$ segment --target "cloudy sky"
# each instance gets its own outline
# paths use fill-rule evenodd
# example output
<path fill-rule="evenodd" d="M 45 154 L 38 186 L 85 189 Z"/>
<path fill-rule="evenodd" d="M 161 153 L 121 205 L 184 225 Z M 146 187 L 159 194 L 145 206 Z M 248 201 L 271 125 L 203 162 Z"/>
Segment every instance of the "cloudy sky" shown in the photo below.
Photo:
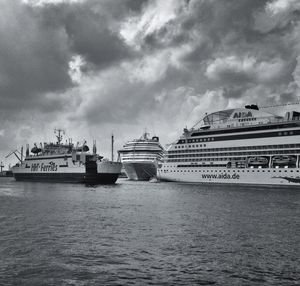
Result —
<path fill-rule="evenodd" d="M 248 103 L 256 103 L 262 106 L 298 102 L 300 94 L 300 0 L 109 0 L 0 0 L 0 159 L 8 164 L 4 157 L 10 151 L 28 143 L 47 141 L 53 139 L 53 129 L 59 127 L 66 129 L 67 135 L 77 141 L 96 139 L 99 152 L 109 157 L 110 137 L 114 132 L 117 148 L 130 139 L 139 137 L 145 129 L 160 136 L 163 145 L 172 142 L 181 134 L 183 126 L 190 127 L 202 117 L 204 113 L 232 107 L 239 107 Z"/>

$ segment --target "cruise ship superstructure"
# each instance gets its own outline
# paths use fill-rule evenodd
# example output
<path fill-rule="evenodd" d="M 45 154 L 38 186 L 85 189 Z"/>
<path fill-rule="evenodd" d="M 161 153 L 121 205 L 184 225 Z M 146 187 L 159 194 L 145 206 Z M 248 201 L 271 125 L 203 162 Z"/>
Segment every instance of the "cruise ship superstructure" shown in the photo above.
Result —
<path fill-rule="evenodd" d="M 127 176 L 130 180 L 148 180 L 156 176 L 157 168 L 158 163 L 162 162 L 163 155 L 164 153 L 164 149 L 159 142 L 159 137 L 155 136 L 149 139 L 149 135 L 146 131 L 141 138 L 137 139 L 127 142 L 119 152 L 124 169 Z"/>
<path fill-rule="evenodd" d="M 164 161 L 158 168 L 158 178 L 162 180 L 197 183 L 213 183 L 279 185 L 300 185 L 300 113 L 295 111 L 286 112 L 285 116 L 276 115 L 262 110 L 255 105 L 249 105 L 244 108 L 231 109 L 215 112 L 205 116 L 199 128 L 185 129 L 182 136 L 166 150 Z"/>
<path fill-rule="evenodd" d="M 25 159 L 23 160 L 23 155 L 19 156 L 15 153 L 20 162 L 15 165 L 12 169 L 13 175 L 17 181 L 28 181 L 51 182 L 79 183 L 96 184 L 111 184 L 115 183 L 121 171 L 122 166 L 120 162 L 114 162 L 105 160 L 96 153 L 96 146 L 94 141 L 93 152 L 90 154 L 88 146 L 84 143 L 80 146 L 74 146 L 72 142 L 62 143 L 62 130 L 58 130 L 57 142 L 53 143 L 47 143 L 36 145 L 29 152 L 29 146 L 27 146 Z"/>

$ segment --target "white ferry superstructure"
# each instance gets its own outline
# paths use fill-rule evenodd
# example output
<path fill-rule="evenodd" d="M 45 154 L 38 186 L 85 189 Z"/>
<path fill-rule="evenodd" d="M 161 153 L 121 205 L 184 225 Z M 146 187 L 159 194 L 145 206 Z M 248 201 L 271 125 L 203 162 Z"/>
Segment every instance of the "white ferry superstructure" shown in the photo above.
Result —
<path fill-rule="evenodd" d="M 124 170 L 127 176 L 131 180 L 148 180 L 156 176 L 157 170 L 157 164 L 162 162 L 162 160 L 164 153 L 164 149 L 159 142 L 159 137 L 155 136 L 154 135 L 151 139 L 147 137 L 149 134 L 145 132 L 141 138 L 130 141 L 125 144 L 122 149 L 118 151 L 120 155 Z"/>
<path fill-rule="evenodd" d="M 96 146 L 94 141 L 93 153 L 90 153 L 88 147 L 85 143 L 79 147 L 70 142 L 65 144 L 62 143 L 62 139 L 61 130 L 58 130 L 57 141 L 56 143 L 45 143 L 38 147 L 36 144 L 31 150 L 31 154 L 30 154 L 28 144 L 27 147 L 25 159 L 23 160 L 23 155 L 19 156 L 14 152 L 20 162 L 15 165 L 12 169 L 13 175 L 17 181 L 59 182 L 68 183 L 106 184 L 111 184 L 115 183 L 121 171 L 122 164 L 119 162 L 112 162 L 104 159 L 96 153 Z"/>
<path fill-rule="evenodd" d="M 265 185 L 277 185 L 300 186 L 300 113 L 295 111 L 287 112 L 284 117 L 260 110 L 256 105 L 249 105 L 244 108 L 231 109 L 215 112 L 205 116 L 200 128 L 184 129 L 183 135 L 174 143 L 169 145 L 164 158 L 164 162 L 158 166 L 157 173 L 160 180 L 196 183 L 244 184 Z"/>

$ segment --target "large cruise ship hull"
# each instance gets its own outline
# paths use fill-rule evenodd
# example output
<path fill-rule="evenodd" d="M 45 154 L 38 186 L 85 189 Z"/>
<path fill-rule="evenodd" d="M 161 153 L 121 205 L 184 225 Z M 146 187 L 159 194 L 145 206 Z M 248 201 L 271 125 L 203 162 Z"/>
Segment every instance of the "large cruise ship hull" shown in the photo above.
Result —
<path fill-rule="evenodd" d="M 225 168 L 202 167 L 202 168 L 185 168 L 185 170 L 175 169 L 170 172 L 170 169 L 158 169 L 158 179 L 165 181 L 170 181 L 188 183 L 203 183 L 207 184 L 211 183 L 226 184 L 235 184 L 258 185 L 283 186 L 296 186 L 300 187 L 300 168 L 286 168 L 263 169 L 255 168 L 251 169 Z"/>
<path fill-rule="evenodd" d="M 138 181 L 149 181 L 152 177 L 156 176 L 157 168 L 156 169 L 156 164 L 153 162 L 125 162 L 127 163 L 123 163 L 124 169 L 128 179 Z"/>

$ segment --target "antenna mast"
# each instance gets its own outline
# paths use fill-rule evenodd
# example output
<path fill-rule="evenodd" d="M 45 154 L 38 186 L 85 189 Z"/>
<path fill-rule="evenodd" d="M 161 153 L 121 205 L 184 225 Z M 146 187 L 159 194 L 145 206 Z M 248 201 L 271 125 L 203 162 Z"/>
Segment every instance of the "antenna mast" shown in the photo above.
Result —
<path fill-rule="evenodd" d="M 62 133 L 65 134 L 65 130 L 58 128 L 59 129 L 54 129 L 54 132 L 55 134 L 58 133 L 58 135 L 56 135 L 58 145 L 59 144 L 60 144 L 62 140 L 62 134 L 61 136 Z"/>

